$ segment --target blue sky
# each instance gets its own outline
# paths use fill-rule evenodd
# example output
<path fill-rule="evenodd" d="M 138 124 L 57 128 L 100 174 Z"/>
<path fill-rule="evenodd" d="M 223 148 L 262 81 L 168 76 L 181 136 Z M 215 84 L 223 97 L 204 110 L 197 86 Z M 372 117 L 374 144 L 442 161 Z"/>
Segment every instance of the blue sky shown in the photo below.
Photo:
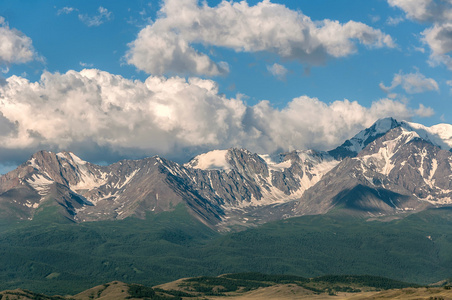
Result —
<path fill-rule="evenodd" d="M 0 7 L 0 81 L 0 166 L 5 170 L 25 160 L 37 150 L 45 149 L 54 151 L 69 150 L 89 161 L 109 163 L 121 158 L 134 158 L 156 155 L 183 161 L 201 152 L 220 148 L 245 147 L 254 152 L 269 153 L 311 148 L 326 150 L 333 148 L 379 118 L 391 116 L 424 124 L 452 123 L 451 87 L 452 52 L 452 1 L 428 0 L 381 0 L 213 1 L 179 0 L 153 1 L 133 1 L 71 0 L 45 1 L 2 0 Z"/>

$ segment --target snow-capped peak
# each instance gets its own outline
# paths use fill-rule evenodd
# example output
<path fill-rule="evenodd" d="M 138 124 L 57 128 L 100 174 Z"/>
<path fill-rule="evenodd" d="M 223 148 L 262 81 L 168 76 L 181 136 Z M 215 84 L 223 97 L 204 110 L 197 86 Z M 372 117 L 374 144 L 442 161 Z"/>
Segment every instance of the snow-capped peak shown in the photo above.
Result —
<path fill-rule="evenodd" d="M 85 165 L 87 162 L 83 160 L 74 154 L 75 153 L 63 151 L 56 154 L 57 157 L 62 158 L 66 160 L 74 162 L 77 165 Z"/>
<path fill-rule="evenodd" d="M 370 142 L 370 138 L 376 137 L 383 134 L 396 127 L 401 125 L 395 119 L 391 118 L 383 118 L 385 119 L 380 119 L 375 122 L 370 128 L 363 130 L 356 135 L 350 140 L 353 145 L 354 146 L 350 147 L 352 151 L 359 152 Z"/>
<path fill-rule="evenodd" d="M 392 118 L 385 118 L 376 121 L 372 126 L 361 131 L 353 137 L 345 142 L 340 146 L 333 150 L 329 151 L 330 154 L 336 158 L 350 157 L 354 157 L 366 147 L 370 143 L 391 130 L 399 126 L 410 132 L 415 132 L 421 138 L 428 141 L 444 150 L 452 150 L 452 125 L 448 124 L 440 124 L 429 127 L 420 124 L 404 121 L 399 122 Z"/>
<path fill-rule="evenodd" d="M 429 127 L 417 123 L 402 121 L 402 126 L 408 130 L 412 130 L 416 132 L 421 138 L 426 140 L 438 146 L 444 150 L 450 150 L 452 147 L 452 125 L 448 124 L 439 124 Z"/>
<path fill-rule="evenodd" d="M 385 133 L 394 128 L 398 126 L 401 123 L 399 123 L 394 119 L 391 117 L 387 117 L 389 118 L 385 118 L 377 120 L 372 127 L 375 133 L 379 134 L 381 133 Z"/>
<path fill-rule="evenodd" d="M 336 158 L 351 157 L 355 156 L 362 150 L 370 143 L 390 130 L 397 127 L 401 125 L 398 121 L 390 117 L 389 118 L 379 119 L 370 127 L 361 131 L 353 137 L 345 142 L 340 146 L 333 150 L 329 151 L 330 154 Z"/>

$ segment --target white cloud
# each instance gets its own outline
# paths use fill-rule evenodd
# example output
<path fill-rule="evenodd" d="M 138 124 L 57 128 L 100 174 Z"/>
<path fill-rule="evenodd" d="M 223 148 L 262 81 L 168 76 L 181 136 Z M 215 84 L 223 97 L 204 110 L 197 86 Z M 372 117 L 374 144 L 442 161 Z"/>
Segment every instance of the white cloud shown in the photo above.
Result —
<path fill-rule="evenodd" d="M 91 63 L 79 62 L 80 66 L 84 67 L 85 68 L 92 68 L 93 66 L 93 64 Z"/>
<path fill-rule="evenodd" d="M 111 20 L 113 16 L 111 12 L 107 9 L 101 6 L 98 9 L 99 14 L 94 16 L 90 16 L 86 14 L 79 14 L 78 16 L 79 20 L 83 22 L 86 25 L 90 27 L 95 26 L 99 26 L 107 21 Z"/>
<path fill-rule="evenodd" d="M 441 63 L 445 64 L 448 68 L 452 70 L 452 57 L 448 53 L 452 51 L 452 23 L 447 23 L 445 24 L 435 24 L 433 27 L 429 28 L 422 32 L 423 37 L 423 41 L 430 47 L 431 51 L 430 58 L 430 62 L 433 66 Z"/>
<path fill-rule="evenodd" d="M 415 114 L 421 117 L 430 117 L 434 115 L 435 114 L 434 110 L 430 107 L 426 107 L 422 104 L 419 104 L 419 107 L 416 111 L 415 109 Z"/>
<path fill-rule="evenodd" d="M 71 7 L 64 7 L 62 8 L 57 11 L 57 15 L 68 14 L 69 14 L 75 11 L 78 11 L 78 9 Z"/>
<path fill-rule="evenodd" d="M 401 86 L 407 93 L 411 94 L 420 93 L 428 91 L 438 91 L 439 89 L 438 83 L 432 78 L 427 78 L 422 74 L 418 72 L 414 73 L 404 74 L 401 72 L 397 73 L 399 74 L 395 74 L 391 84 L 391 86 L 386 86 L 382 83 L 379 85 L 381 89 L 387 93 L 390 93 L 395 87 Z"/>
<path fill-rule="evenodd" d="M 311 64 L 319 64 L 331 57 L 343 57 L 356 52 L 356 44 L 360 43 L 369 47 L 394 47 L 394 43 L 389 35 L 362 23 L 351 21 L 344 24 L 331 20 L 313 21 L 299 11 L 293 11 L 283 5 L 264 0 L 251 7 L 246 1 L 236 2 L 222 1 L 215 7 L 209 7 L 205 2 L 200 7 L 197 0 L 167 0 L 163 3 L 158 19 L 140 32 L 136 40 L 129 44 L 130 48 L 126 55 L 127 62 L 134 65 L 139 69 L 154 74 L 177 72 L 204 75 L 217 75 L 223 73 L 220 65 L 212 61 L 207 55 L 196 51 L 192 44 L 198 44 L 228 48 L 240 52 L 267 52 L 274 53 L 284 58 Z"/>
<path fill-rule="evenodd" d="M 244 147 L 256 152 L 267 153 L 278 151 L 312 148 L 326 150 L 333 148 L 379 118 L 390 116 L 405 120 L 416 114 L 426 114 L 422 111 L 412 110 L 403 103 L 388 99 L 376 100 L 369 109 L 357 103 L 346 100 L 326 104 L 315 98 L 304 96 L 293 99 L 282 109 L 273 108 L 268 101 L 262 101 L 253 106 L 247 106 L 240 96 L 230 99 L 219 93 L 217 85 L 214 81 L 195 78 L 163 77 L 151 76 L 144 81 L 132 80 L 94 69 L 85 69 L 80 72 L 70 71 L 64 74 L 44 72 L 39 82 L 31 82 L 24 78 L 16 76 L 10 76 L 0 88 L 0 159 L 20 155 L 41 149 L 63 150 L 69 149 L 88 159 L 94 153 L 103 153 L 102 161 L 115 155 L 125 157 L 160 154 L 169 157 L 181 157 L 187 159 L 194 154 L 215 148 Z"/>
<path fill-rule="evenodd" d="M 138 68 L 150 74 L 179 73 L 179 74 L 190 73 L 200 75 L 208 75 L 213 76 L 228 73 L 228 67 L 226 63 L 214 63 L 208 56 L 197 51 L 188 44 L 188 42 L 180 38 L 180 36 L 173 32 L 169 32 L 165 34 L 156 34 L 150 25 L 139 32 L 138 38 L 133 43 L 133 49 L 127 55 L 127 60 L 129 64 L 133 64 Z"/>
<path fill-rule="evenodd" d="M 395 26 L 399 24 L 404 21 L 404 18 L 402 17 L 388 17 L 387 21 L 386 19 L 386 24 L 391 26 Z"/>
<path fill-rule="evenodd" d="M 421 53 L 425 53 L 426 49 L 425 51 L 425 48 L 421 47 L 417 47 L 413 46 L 413 48 L 412 46 L 413 50 Z"/>
<path fill-rule="evenodd" d="M 418 21 L 423 22 L 435 22 L 452 21 L 452 1 L 448 0 L 388 0 L 388 2 L 391 6 L 400 8 L 405 12 L 408 18 Z"/>
<path fill-rule="evenodd" d="M 388 0 L 388 3 L 403 10 L 408 18 L 420 22 L 425 22 L 433 25 L 421 33 L 423 43 L 429 46 L 431 51 L 429 59 L 429 63 L 433 66 L 444 64 L 452 71 L 452 58 L 449 53 L 452 51 L 452 0 Z"/>
<path fill-rule="evenodd" d="M 32 40 L 28 37 L 19 31 L 13 28 L 10 28 L 8 24 L 3 17 L 0 16 L 0 65 L 18 63 L 25 63 L 31 61 L 37 57 L 34 49 L 32 45 Z"/>
<path fill-rule="evenodd" d="M 272 64 L 274 65 L 268 66 L 267 65 L 267 70 L 274 76 L 281 80 L 283 80 L 285 77 L 288 71 L 284 66 L 276 63 Z"/>
<path fill-rule="evenodd" d="M 452 81 L 452 80 L 448 80 L 447 82 L 446 80 L 446 84 L 451 87 L 452 87 Z M 452 88 L 450 89 L 450 93 L 452 93 Z"/>
<path fill-rule="evenodd" d="M 263 152 L 270 152 L 279 149 L 289 150 L 310 148 L 328 150 L 338 145 L 365 127 L 369 126 L 378 119 L 387 116 L 393 116 L 403 120 L 409 118 L 413 113 L 402 103 L 387 99 L 375 101 L 370 108 L 363 107 L 356 101 L 352 102 L 347 100 L 339 101 L 327 104 L 317 99 L 306 96 L 302 96 L 292 100 L 284 109 L 278 110 L 272 108 L 268 102 L 264 101 L 251 108 L 253 112 L 253 119 L 256 129 L 261 134 L 256 137 Z"/>
<path fill-rule="evenodd" d="M 380 21 L 381 17 L 378 15 L 373 15 L 375 16 L 370 16 L 370 18 L 372 22 L 372 23 L 376 23 L 376 22 Z"/>

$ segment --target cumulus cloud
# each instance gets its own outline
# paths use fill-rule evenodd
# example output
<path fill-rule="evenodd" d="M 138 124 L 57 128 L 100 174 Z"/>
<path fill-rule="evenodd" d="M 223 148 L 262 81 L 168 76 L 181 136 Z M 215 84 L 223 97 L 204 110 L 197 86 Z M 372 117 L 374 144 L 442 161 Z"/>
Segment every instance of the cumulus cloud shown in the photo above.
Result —
<path fill-rule="evenodd" d="M 226 63 L 215 63 L 206 55 L 199 52 L 189 45 L 189 43 L 174 32 L 168 32 L 164 34 L 155 33 L 152 27 L 148 26 L 139 32 L 138 38 L 132 44 L 132 50 L 128 52 L 127 57 L 128 64 L 133 64 L 138 68 L 148 73 L 155 74 L 175 73 L 180 74 L 189 73 L 193 74 L 214 76 L 228 73 L 228 67 Z"/>
<path fill-rule="evenodd" d="M 405 12 L 407 17 L 415 21 L 421 22 L 430 23 L 432 26 L 424 30 L 421 34 L 422 38 L 422 42 L 430 47 L 431 53 L 430 51 L 429 63 L 433 66 L 440 64 L 444 64 L 452 71 L 452 57 L 450 53 L 452 50 L 452 0 L 388 0 L 388 3 L 392 6 L 400 8 Z"/>
<path fill-rule="evenodd" d="M 98 9 L 98 14 L 93 16 L 90 16 L 86 14 L 79 14 L 78 16 L 79 20 L 89 27 L 95 26 L 99 26 L 107 21 L 111 20 L 113 16 L 111 12 L 107 9 L 101 6 Z"/>
<path fill-rule="evenodd" d="M 416 111 L 415 109 L 415 114 L 421 117 L 430 117 L 434 115 L 435 114 L 433 109 L 430 107 L 426 107 L 422 104 L 419 104 L 419 107 Z"/>
<path fill-rule="evenodd" d="M 387 93 L 390 93 L 395 87 L 401 86 L 407 93 L 411 94 L 420 93 L 428 91 L 438 91 L 439 89 L 438 83 L 432 78 L 427 78 L 422 74 L 418 72 L 414 73 L 404 74 L 401 72 L 397 73 L 399 74 L 395 74 L 391 84 L 391 86 L 386 86 L 382 83 L 379 85 L 381 89 Z"/>
<path fill-rule="evenodd" d="M 34 49 L 32 45 L 32 40 L 28 37 L 19 31 L 13 28 L 10 28 L 8 24 L 3 17 L 0 16 L 0 65 L 7 65 L 17 63 L 25 63 L 31 61 L 37 57 Z"/>
<path fill-rule="evenodd" d="M 452 21 L 452 1 L 448 0 L 388 0 L 388 2 L 391 6 L 400 8 L 406 13 L 407 17 L 416 21 L 425 22 L 435 22 Z"/>
<path fill-rule="evenodd" d="M 423 40 L 431 49 L 430 60 L 429 62 L 434 66 L 442 63 L 446 65 L 452 71 L 452 58 L 449 53 L 452 51 L 452 23 L 447 23 L 445 24 L 435 24 L 434 26 L 427 29 L 422 32 Z"/>
<path fill-rule="evenodd" d="M 274 65 L 268 66 L 267 65 L 267 70 L 274 76 L 281 80 L 283 80 L 285 77 L 288 71 L 284 66 L 276 63 L 272 64 Z"/>
<path fill-rule="evenodd" d="M 170 158 L 186 159 L 200 152 L 217 148 L 244 147 L 252 151 L 263 153 L 310 148 L 325 150 L 333 148 L 379 118 L 391 116 L 401 119 L 408 119 L 414 115 L 424 113 L 409 108 L 403 103 L 388 99 L 376 100 L 369 109 L 356 102 L 344 100 L 326 104 L 315 98 L 304 96 L 293 99 L 283 109 L 276 109 L 267 101 L 262 101 L 253 106 L 247 106 L 240 95 L 230 99 L 219 93 L 216 82 L 193 77 L 189 78 L 151 76 L 144 81 L 126 79 L 120 76 L 93 69 L 86 69 L 79 72 L 69 71 L 64 74 L 44 72 L 37 83 L 18 76 L 10 76 L 0 88 L 0 159 L 24 159 L 32 152 L 40 149 L 61 150 L 72 150 L 86 159 L 113 161 L 119 157 L 134 157 L 160 154 Z M 101 153 L 102 157 L 92 157 L 96 153 Z"/>
<path fill-rule="evenodd" d="M 394 43 L 390 36 L 362 23 L 351 21 L 344 24 L 328 19 L 315 22 L 299 11 L 291 10 L 283 5 L 264 0 L 251 7 L 246 1 L 236 2 L 222 0 L 216 7 L 209 7 L 206 2 L 199 6 L 197 0 L 165 0 L 162 5 L 158 20 L 142 29 L 137 38 L 129 44 L 130 48 L 126 55 L 127 62 L 151 74 L 161 74 L 175 72 L 180 72 L 201 75 L 218 75 L 225 72 L 222 65 L 213 61 L 208 55 L 197 51 L 193 45 L 198 44 L 228 48 L 238 52 L 267 52 L 276 54 L 283 58 L 311 64 L 320 64 L 330 57 L 343 57 L 355 52 L 357 43 L 372 47 L 394 47 Z"/>

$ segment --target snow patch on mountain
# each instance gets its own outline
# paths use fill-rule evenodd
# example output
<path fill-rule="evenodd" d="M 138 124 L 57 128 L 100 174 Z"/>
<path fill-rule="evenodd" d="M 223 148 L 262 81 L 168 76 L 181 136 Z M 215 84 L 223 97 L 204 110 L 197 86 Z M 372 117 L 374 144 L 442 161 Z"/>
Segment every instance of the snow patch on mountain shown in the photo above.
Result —
<path fill-rule="evenodd" d="M 27 161 L 27 164 L 34 168 L 34 169 L 39 170 L 40 168 L 38 164 L 36 162 L 36 158 L 32 157 L 31 159 Z"/>
<path fill-rule="evenodd" d="M 312 175 L 316 175 L 317 177 L 321 177 L 335 167 L 340 161 L 336 159 L 327 153 L 325 152 L 318 152 L 311 150 L 305 151 L 297 151 L 297 153 L 303 163 L 307 167 L 306 171 L 310 172 Z"/>
<path fill-rule="evenodd" d="M 107 178 L 108 174 L 101 172 L 97 166 L 94 166 L 83 160 L 71 152 L 60 152 L 55 155 L 59 160 L 60 165 L 64 168 L 66 168 L 70 165 L 76 177 L 76 183 L 69 183 L 69 187 L 74 191 L 88 190 L 92 190 L 99 187 L 103 185 L 107 182 Z"/>
<path fill-rule="evenodd" d="M 79 165 L 83 165 L 87 164 L 87 162 L 81 159 L 77 156 L 71 152 L 69 153 L 72 158 L 76 164 L 77 163 Z"/>
<path fill-rule="evenodd" d="M 275 163 L 272 161 L 267 162 L 267 167 L 268 165 L 269 170 L 279 171 L 283 171 L 283 170 L 288 168 L 292 165 L 292 161 L 290 160 L 286 160 L 286 161 L 278 163 Z"/>
<path fill-rule="evenodd" d="M 402 145 L 406 144 L 416 138 L 419 138 L 419 136 L 416 132 L 412 131 L 402 128 L 402 132 L 395 139 L 383 142 L 383 147 L 378 148 L 378 152 L 373 154 L 364 156 L 361 158 L 366 166 L 372 169 L 375 167 L 375 171 L 384 175 L 388 175 L 395 166 L 391 160 L 393 156 Z"/>
<path fill-rule="evenodd" d="M 276 187 L 270 185 L 268 190 L 264 188 L 261 190 L 262 194 L 262 198 L 258 200 L 254 197 L 252 197 L 251 202 L 245 206 L 263 206 L 277 204 L 284 203 L 301 198 L 305 190 L 301 188 L 288 195 Z M 241 207 L 245 207 L 242 203 Z"/>
<path fill-rule="evenodd" d="M 132 173 L 127 176 L 125 176 L 125 178 L 124 182 L 120 184 L 119 181 L 114 188 L 119 189 L 117 190 L 121 189 L 127 185 L 132 179 L 141 169 L 139 168 L 135 170 Z"/>
<path fill-rule="evenodd" d="M 429 173 L 427 178 L 423 173 L 425 172 L 422 172 L 422 173 L 425 183 L 431 188 L 433 188 L 435 185 L 435 181 L 433 178 L 433 177 L 435 174 L 438 167 L 438 163 L 437 159 L 432 159 L 432 168 L 430 171 L 430 175 Z M 423 157 L 422 166 L 422 171 L 424 170 L 424 160 L 425 156 Z"/>
<path fill-rule="evenodd" d="M 306 151 L 297 151 L 280 155 L 279 159 L 268 155 L 259 155 L 266 163 L 270 173 L 266 179 L 255 175 L 255 182 L 263 181 L 260 190 L 263 197 L 259 200 L 252 196 L 251 202 L 242 202 L 239 207 L 261 206 L 285 203 L 301 198 L 306 190 L 313 186 L 327 173 L 336 166 L 340 162 L 325 152 L 319 152 L 308 150 Z M 287 175 L 292 174 L 299 185 L 296 189 L 292 186 L 289 193 L 286 193 L 277 186 L 274 182 L 275 176 L 284 172 Z M 293 173 L 292 168 L 296 169 L 301 168 L 301 174 Z M 274 162 L 279 160 L 284 160 L 281 162 Z"/>
<path fill-rule="evenodd" d="M 42 196 L 47 194 L 50 188 L 50 187 L 54 182 L 53 180 L 45 176 L 38 174 L 33 174 L 30 178 L 25 181 L 34 189 L 38 192 L 38 194 Z"/>
<path fill-rule="evenodd" d="M 197 156 L 188 163 L 183 166 L 187 167 L 204 170 L 227 170 L 232 169 L 228 162 L 228 150 L 214 150 Z"/>
<path fill-rule="evenodd" d="M 259 158 L 260 157 L 265 161 L 267 165 L 272 165 L 279 164 L 279 163 L 283 162 L 282 157 L 282 155 L 277 155 L 263 154 L 259 154 Z"/>
<path fill-rule="evenodd" d="M 79 180 L 76 184 L 70 185 L 70 188 L 75 191 L 84 190 L 91 190 L 99 187 L 103 185 L 107 182 L 105 174 L 101 174 L 101 176 L 96 175 L 92 173 L 89 169 L 84 166 L 86 165 L 79 165 L 77 169 L 77 173 Z"/>

